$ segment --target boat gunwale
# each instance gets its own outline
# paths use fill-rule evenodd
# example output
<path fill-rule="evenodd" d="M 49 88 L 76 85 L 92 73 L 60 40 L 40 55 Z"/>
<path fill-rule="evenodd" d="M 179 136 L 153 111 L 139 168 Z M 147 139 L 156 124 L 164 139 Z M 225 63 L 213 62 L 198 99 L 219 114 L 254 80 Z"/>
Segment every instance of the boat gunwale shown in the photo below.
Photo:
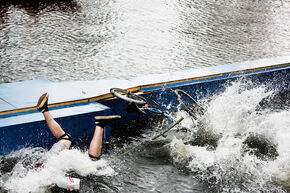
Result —
<path fill-rule="evenodd" d="M 270 70 L 277 70 L 284 67 L 290 67 L 290 63 L 288 61 L 287 63 L 279 64 L 268 66 L 254 68 L 221 73 L 209 75 L 195 77 L 176 80 L 168 81 L 157 83 L 138 86 L 133 87 L 126 89 L 125 90 L 136 93 L 136 92 L 145 93 L 141 90 L 156 87 L 165 86 L 182 83 L 208 79 L 217 78 L 228 77 L 234 75 L 243 75 L 247 73 L 263 71 Z M 101 95 L 84 99 L 80 99 L 76 100 L 50 104 L 47 106 L 50 108 L 65 106 L 78 104 L 94 102 L 102 101 L 107 100 L 111 100 L 115 98 L 111 93 Z M 29 107 L 4 111 L 0 111 L 0 116 L 8 115 L 27 112 L 32 111 L 37 111 L 36 106 L 32 106 L 34 107 Z"/>

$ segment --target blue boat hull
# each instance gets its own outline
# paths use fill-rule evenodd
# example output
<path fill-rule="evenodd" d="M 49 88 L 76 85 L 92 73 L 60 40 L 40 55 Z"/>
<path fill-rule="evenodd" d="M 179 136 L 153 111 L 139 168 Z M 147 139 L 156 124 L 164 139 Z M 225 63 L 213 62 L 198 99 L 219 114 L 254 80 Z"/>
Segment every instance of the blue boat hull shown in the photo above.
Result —
<path fill-rule="evenodd" d="M 65 86 L 48 81 L 44 81 L 36 82 L 32 81 L 0 85 L 0 155 L 7 154 L 25 147 L 34 147 L 39 146 L 47 148 L 51 146 L 55 141 L 40 113 L 36 111 L 34 106 L 41 93 L 52 88 L 59 88 L 56 93 L 62 93 L 64 88 L 68 88 L 68 83 L 72 89 L 75 85 L 90 85 L 85 92 L 83 86 L 80 86 L 80 92 L 76 92 L 79 96 L 74 99 L 74 94 L 70 93 L 68 95 L 60 97 L 56 95 L 52 97 L 50 109 L 52 114 L 66 132 L 70 133 L 73 137 L 76 143 L 86 143 L 90 141 L 94 130 L 94 116 L 103 115 L 118 114 L 122 116 L 121 122 L 125 122 L 134 119 L 140 118 L 141 115 L 137 113 L 128 113 L 126 102 L 113 97 L 108 92 L 110 87 L 121 87 L 137 92 L 146 98 L 152 97 L 156 101 L 165 109 L 169 104 L 172 108 L 165 110 L 176 111 L 178 101 L 171 89 L 182 89 L 188 93 L 197 100 L 205 98 L 221 93 L 231 84 L 236 81 L 250 81 L 249 87 L 256 85 L 267 85 L 267 88 L 279 92 L 286 92 L 290 91 L 290 64 L 286 61 L 290 61 L 290 57 L 282 60 L 278 60 L 271 65 L 272 60 L 265 62 L 268 64 L 264 66 L 260 65 L 251 67 L 251 63 L 243 64 L 222 66 L 222 71 L 219 67 L 215 67 L 219 73 L 214 72 L 202 73 L 199 77 L 195 74 L 198 70 L 192 71 L 192 78 L 190 73 L 184 72 L 173 74 L 175 79 L 167 78 L 173 75 L 167 75 L 154 82 L 147 81 L 155 78 L 153 77 L 145 77 L 141 79 L 128 79 L 123 82 L 118 80 L 110 81 L 104 84 L 100 81 L 90 82 L 65 83 Z M 23 105 L 21 96 L 13 96 L 17 93 L 23 92 L 23 88 L 28 87 L 33 84 L 35 88 L 41 88 L 30 94 L 28 93 Z M 99 89 L 98 82 L 106 86 L 104 93 L 88 93 L 93 89 Z M 110 127 L 105 128 L 105 139 L 109 140 L 112 132 Z M 243 66 L 248 66 L 244 70 Z M 183 73 L 185 78 L 181 78 Z M 212 67 L 209 71 L 213 71 Z M 146 85 L 146 81 L 150 82 Z"/>

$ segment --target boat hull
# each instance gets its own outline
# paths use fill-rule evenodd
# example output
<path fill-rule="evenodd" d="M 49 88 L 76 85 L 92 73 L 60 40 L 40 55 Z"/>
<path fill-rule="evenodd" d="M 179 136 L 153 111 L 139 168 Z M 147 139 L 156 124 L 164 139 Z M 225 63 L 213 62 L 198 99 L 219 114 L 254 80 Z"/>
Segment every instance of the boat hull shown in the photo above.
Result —
<path fill-rule="evenodd" d="M 48 91 L 51 96 L 49 106 L 51 113 L 60 124 L 64 130 L 72 135 L 76 143 L 86 143 L 90 141 L 94 130 L 94 116 L 117 114 L 121 115 L 120 123 L 139 118 L 144 115 L 136 113 L 129 113 L 127 110 L 128 103 L 119 99 L 114 98 L 109 92 L 110 88 L 115 87 L 123 88 L 139 94 L 146 98 L 152 98 L 159 103 L 162 110 L 176 111 L 178 102 L 172 90 L 177 89 L 181 89 L 187 92 L 197 101 L 223 92 L 226 88 L 234 82 L 241 81 L 248 82 L 249 87 L 262 85 L 266 85 L 268 89 L 278 92 L 288 92 L 290 89 L 290 56 L 281 58 L 225 65 L 201 69 L 196 69 L 165 74 L 148 76 L 122 80 L 110 80 L 88 81 L 66 82 L 57 83 L 47 80 L 38 80 L 4 84 L 0 85 L 0 156 L 25 147 L 35 147 L 40 146 L 46 148 L 50 147 L 55 141 L 42 117 L 41 113 L 37 112 L 35 108 L 36 101 L 41 94 Z M 109 140 L 112 132 L 110 127 L 105 128 L 105 139 Z"/>

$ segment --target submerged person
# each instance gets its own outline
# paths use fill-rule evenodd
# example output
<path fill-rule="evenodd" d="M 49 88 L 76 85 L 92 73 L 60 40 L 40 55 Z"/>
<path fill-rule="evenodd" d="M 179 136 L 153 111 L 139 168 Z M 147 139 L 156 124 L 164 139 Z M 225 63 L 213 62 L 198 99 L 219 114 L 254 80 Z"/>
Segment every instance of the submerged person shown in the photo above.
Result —
<path fill-rule="evenodd" d="M 46 93 L 39 98 L 37 106 L 36 106 L 38 111 L 40 111 L 43 115 L 50 130 L 53 135 L 58 141 L 58 142 L 54 144 L 51 148 L 48 153 L 48 155 L 55 154 L 57 154 L 62 151 L 66 149 L 70 149 L 72 142 L 72 138 L 70 134 L 66 133 L 51 115 L 48 109 L 48 99 L 49 95 L 50 94 Z M 94 116 L 96 125 L 92 140 L 91 140 L 89 148 L 88 154 L 91 159 L 91 160 L 95 161 L 100 159 L 102 152 L 103 131 L 105 126 L 107 125 L 113 120 L 120 118 L 120 116 L 118 115 L 113 115 L 109 116 Z M 37 166 L 42 166 L 42 163 L 39 165 Z"/>

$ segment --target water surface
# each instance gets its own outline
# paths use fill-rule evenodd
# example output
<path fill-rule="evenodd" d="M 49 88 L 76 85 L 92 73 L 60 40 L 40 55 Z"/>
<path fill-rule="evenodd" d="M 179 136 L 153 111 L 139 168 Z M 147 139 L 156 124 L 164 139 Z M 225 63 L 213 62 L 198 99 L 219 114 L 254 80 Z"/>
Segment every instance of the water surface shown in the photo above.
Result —
<path fill-rule="evenodd" d="M 122 1 L 76 0 L 72 1 L 42 1 L 36 4 L 31 2 L 7 4 L 2 3 L 0 11 L 0 83 L 42 78 L 50 79 L 55 81 L 123 78 L 188 69 L 290 54 L 290 10 L 288 1 L 260 1 L 256 0 L 234 1 L 216 1 L 212 0 L 180 1 L 159 0 L 155 1 L 126 0 Z M 133 127 L 137 132 L 123 138 L 114 137 L 110 143 L 105 145 L 103 159 L 99 162 L 93 164 L 87 157 L 87 147 L 78 147 L 48 160 L 44 169 L 39 171 L 34 168 L 35 162 L 44 155 L 47 149 L 37 148 L 23 149 L 0 158 L 0 192 L 43 192 L 47 191 L 60 192 L 64 190 L 49 186 L 66 173 L 73 171 L 72 176 L 82 179 L 81 192 L 289 192 L 290 161 L 289 126 L 289 96 L 281 100 L 279 105 L 257 111 L 256 107 L 263 99 L 271 95 L 264 86 L 246 89 L 244 83 L 236 83 L 221 94 L 201 102 L 206 111 L 205 116 L 200 116 L 196 122 L 182 110 L 172 115 L 176 117 L 185 116 L 183 126 L 188 132 L 173 130 L 167 139 L 162 138 L 157 141 L 144 143 L 137 149 L 107 165 L 110 161 L 120 154 L 134 147 L 145 139 L 158 131 L 157 124 Z M 266 159 L 257 156 L 253 150 L 246 149 L 244 141 L 255 133 L 260 136 L 276 148 L 278 156 Z M 196 141 L 196 136 L 206 139 L 218 139 L 217 143 L 210 144 L 206 141 Z M 201 129 L 205 129 L 205 133 L 200 133 Z"/>
<path fill-rule="evenodd" d="M 160 0 L 156 1 L 126 0 L 105 1 L 85 0 L 50 1 L 44 0 L 39 2 L 26 0 L 22 4 L 2 5 L 0 13 L 0 83 L 41 78 L 47 78 L 55 81 L 72 80 L 90 80 L 134 77 L 146 74 L 159 73 L 231 63 L 278 56 L 289 55 L 290 46 L 290 15 L 289 2 L 281 0 L 261 1 L 256 0 L 236 1 L 214 0 L 178 1 Z"/>

